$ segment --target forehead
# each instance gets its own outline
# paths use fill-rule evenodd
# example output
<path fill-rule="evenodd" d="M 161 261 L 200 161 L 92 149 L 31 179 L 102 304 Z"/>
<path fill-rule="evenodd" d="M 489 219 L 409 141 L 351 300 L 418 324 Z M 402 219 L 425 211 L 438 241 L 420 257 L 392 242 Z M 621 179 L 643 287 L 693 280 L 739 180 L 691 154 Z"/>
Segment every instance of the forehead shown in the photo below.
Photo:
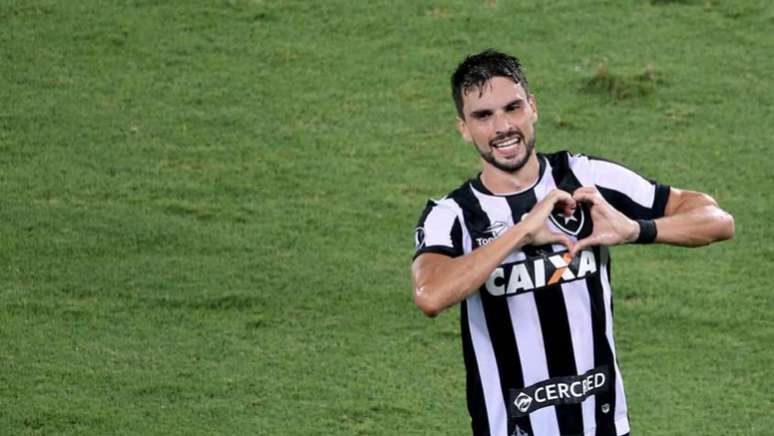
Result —
<path fill-rule="evenodd" d="M 505 106 L 517 99 L 527 100 L 527 95 L 521 84 L 514 82 L 511 78 L 496 76 L 486 82 L 480 87 L 474 87 L 469 89 L 463 93 L 462 98 L 464 111 L 466 114 L 475 111 L 485 109 L 493 109 Z"/>

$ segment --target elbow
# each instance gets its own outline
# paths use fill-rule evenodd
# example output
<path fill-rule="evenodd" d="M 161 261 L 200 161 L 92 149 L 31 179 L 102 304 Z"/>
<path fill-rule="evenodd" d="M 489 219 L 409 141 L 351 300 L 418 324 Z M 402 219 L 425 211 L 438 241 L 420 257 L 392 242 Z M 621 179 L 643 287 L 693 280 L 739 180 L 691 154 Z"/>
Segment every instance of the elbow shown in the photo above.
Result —
<path fill-rule="evenodd" d="M 715 209 L 713 214 L 717 224 L 717 229 L 714 240 L 709 242 L 729 240 L 733 238 L 735 231 L 734 219 L 732 215 L 720 208 L 716 200 L 707 194 L 701 194 L 711 209 Z"/>
<path fill-rule="evenodd" d="M 721 211 L 722 215 L 720 219 L 721 223 L 722 223 L 719 240 L 729 240 L 733 238 L 735 231 L 735 225 L 733 216 L 725 211 Z"/>
<path fill-rule="evenodd" d="M 414 304 L 428 317 L 433 318 L 442 312 L 445 307 L 441 303 L 437 298 L 433 298 L 433 293 L 428 291 L 427 287 L 417 287 L 414 291 Z"/>

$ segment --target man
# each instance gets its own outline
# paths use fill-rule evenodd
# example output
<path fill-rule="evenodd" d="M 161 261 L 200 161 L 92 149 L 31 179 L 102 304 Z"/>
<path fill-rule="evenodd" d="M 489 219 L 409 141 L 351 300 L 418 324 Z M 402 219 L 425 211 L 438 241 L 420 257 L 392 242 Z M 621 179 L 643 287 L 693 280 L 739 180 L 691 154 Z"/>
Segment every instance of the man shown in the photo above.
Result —
<path fill-rule="evenodd" d="M 482 172 L 440 200 L 429 202 L 419 221 L 412 272 L 415 304 L 430 317 L 460 302 L 463 352 L 467 375 L 467 397 L 473 435 L 624 435 L 629 433 L 627 408 L 613 340 L 609 246 L 631 243 L 661 243 L 694 247 L 733 237 L 734 220 L 708 195 L 654 183 L 615 163 L 566 152 L 545 154 L 535 153 L 535 124 L 538 119 L 537 105 L 517 58 L 490 50 L 465 58 L 452 77 L 452 93 L 457 108 L 459 133 L 479 152 Z"/>

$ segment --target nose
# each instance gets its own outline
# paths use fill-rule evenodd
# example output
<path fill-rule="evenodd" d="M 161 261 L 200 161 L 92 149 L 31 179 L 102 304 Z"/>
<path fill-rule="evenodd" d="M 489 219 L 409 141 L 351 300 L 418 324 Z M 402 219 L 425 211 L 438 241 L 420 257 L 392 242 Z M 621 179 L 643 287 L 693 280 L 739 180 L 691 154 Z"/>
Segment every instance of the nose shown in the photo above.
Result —
<path fill-rule="evenodd" d="M 502 134 L 506 133 L 510 131 L 512 127 L 512 123 L 508 115 L 502 112 L 497 112 L 494 116 L 494 127 L 496 134 Z"/>

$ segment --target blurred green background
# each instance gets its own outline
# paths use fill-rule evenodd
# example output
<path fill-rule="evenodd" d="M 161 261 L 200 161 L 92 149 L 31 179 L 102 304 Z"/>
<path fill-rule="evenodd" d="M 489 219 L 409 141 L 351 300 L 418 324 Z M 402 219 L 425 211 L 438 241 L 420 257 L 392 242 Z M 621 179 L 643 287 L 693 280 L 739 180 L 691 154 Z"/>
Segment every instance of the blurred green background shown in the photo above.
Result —
<path fill-rule="evenodd" d="M 767 435 L 774 429 L 772 291 L 772 187 L 774 8 L 769 0 L 488 1 L 288 1 L 282 0 L 106 1 L 0 0 L 0 425 L 2 434 L 198 434 L 325 435 L 469 434 L 457 308 L 430 321 L 412 305 L 409 273 L 415 224 L 427 198 L 442 196 L 478 170 L 476 153 L 457 136 L 448 84 L 450 73 L 466 54 L 492 47 L 520 56 L 539 104 L 538 150 L 567 149 L 614 159 L 660 182 L 709 193 L 737 219 L 735 240 L 698 250 L 656 246 L 614 249 L 618 354 L 627 388 L 633 431 L 643 435 Z"/>

